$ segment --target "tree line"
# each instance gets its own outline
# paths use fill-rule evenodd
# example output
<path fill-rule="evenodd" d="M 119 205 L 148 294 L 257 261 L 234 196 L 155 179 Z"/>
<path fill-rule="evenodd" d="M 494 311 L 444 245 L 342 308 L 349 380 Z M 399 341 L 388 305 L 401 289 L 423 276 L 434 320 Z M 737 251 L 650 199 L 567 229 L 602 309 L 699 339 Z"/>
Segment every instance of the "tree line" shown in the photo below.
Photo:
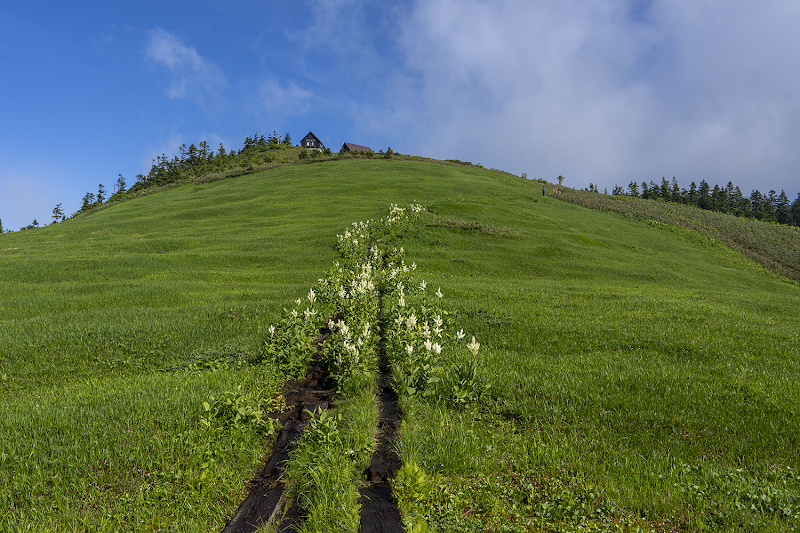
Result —
<path fill-rule="evenodd" d="M 62 221 L 100 206 L 105 203 L 120 200 L 129 194 L 150 188 L 174 183 L 212 173 L 228 173 L 226 176 L 247 174 L 260 165 L 274 161 L 287 161 L 295 156 L 291 154 L 275 152 L 292 148 L 292 140 L 288 131 L 281 139 L 275 131 L 270 135 L 264 136 L 257 133 L 251 137 L 246 137 L 243 146 L 240 150 L 233 149 L 228 152 L 221 142 L 216 152 L 204 140 L 197 145 L 180 145 L 179 154 L 170 158 L 163 154 L 155 158 L 148 173 L 137 175 L 135 183 L 128 189 L 125 179 L 119 174 L 110 195 L 102 183 L 98 185 L 97 192 L 88 192 L 83 196 L 80 209 L 69 217 L 65 215 L 59 203 L 53 211 L 53 224 Z M 302 149 L 297 152 L 296 158 L 300 160 L 316 160 L 321 157 L 335 155 L 327 147 L 324 152 L 310 151 Z M 383 158 L 391 159 L 396 153 L 389 147 L 385 154 L 382 149 L 379 153 Z M 372 157 L 377 156 L 373 151 L 348 154 L 359 157 Z M 35 218 L 33 223 L 21 228 L 25 230 L 40 227 L 38 222 Z M 2 223 L 0 219 L 0 232 L 2 232 Z"/>
<path fill-rule="evenodd" d="M 677 179 L 673 177 L 671 181 L 663 177 L 660 184 L 653 181 L 638 183 L 633 181 L 628 184 L 627 190 L 615 184 L 611 194 L 617 196 L 628 196 L 645 199 L 675 202 L 695 206 L 702 209 L 731 214 L 737 216 L 783 224 L 800 226 L 800 194 L 792 203 L 783 189 L 779 194 L 774 189 L 765 194 L 754 189 L 749 196 L 745 196 L 739 187 L 730 182 L 725 186 L 714 185 L 713 188 L 703 179 L 698 186 L 693 180 L 688 190 L 679 186 Z M 591 182 L 586 191 L 600 193 L 600 189 Z M 609 194 L 606 188 L 603 194 Z"/>

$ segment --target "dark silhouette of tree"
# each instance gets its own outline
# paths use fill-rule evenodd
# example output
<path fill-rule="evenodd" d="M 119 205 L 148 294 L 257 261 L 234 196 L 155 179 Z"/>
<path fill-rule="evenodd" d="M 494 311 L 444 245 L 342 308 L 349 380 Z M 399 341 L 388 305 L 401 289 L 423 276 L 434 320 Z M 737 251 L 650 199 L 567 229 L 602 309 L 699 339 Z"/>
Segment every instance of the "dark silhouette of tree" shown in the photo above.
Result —
<path fill-rule="evenodd" d="M 105 196 L 106 191 L 102 183 L 100 183 L 98 187 L 97 200 L 97 202 L 101 203 L 105 201 Z"/>
<path fill-rule="evenodd" d="M 85 210 L 91 207 L 95 202 L 95 197 L 93 193 L 89 192 L 88 191 L 84 197 L 83 196 L 81 210 Z"/>
<path fill-rule="evenodd" d="M 669 181 L 664 177 L 662 177 L 662 181 L 659 189 L 659 193 L 660 197 L 668 201 L 672 199 L 671 189 Z"/>
<path fill-rule="evenodd" d="M 779 195 L 778 195 L 775 206 L 775 219 L 780 224 L 792 224 L 792 217 L 790 201 L 784 190 L 783 189 Z"/>
<path fill-rule="evenodd" d="M 629 193 L 627 193 L 631 196 L 635 197 L 639 197 L 639 187 L 637 182 L 633 181 L 631 181 L 628 186 Z"/>
<path fill-rule="evenodd" d="M 121 173 L 120 173 L 115 185 L 116 192 L 125 192 L 126 188 L 126 183 Z"/>
<path fill-rule="evenodd" d="M 791 210 L 793 221 L 795 226 L 800 226 L 800 193 L 798 193 L 798 198 L 792 203 Z"/>
<path fill-rule="evenodd" d="M 59 218 L 63 220 L 64 219 L 64 215 L 63 211 L 61 207 L 63 203 L 60 203 L 53 209 L 52 214 L 52 218 L 54 219 L 54 223 L 55 223 L 59 222 Z"/>
<path fill-rule="evenodd" d="M 697 205 L 699 201 L 699 194 L 696 183 L 692 180 L 688 194 L 688 203 L 692 205 Z"/>
<path fill-rule="evenodd" d="M 710 209 L 711 205 L 710 186 L 705 180 L 701 180 L 698 192 L 698 200 L 697 204 L 700 208 L 705 209 Z"/>

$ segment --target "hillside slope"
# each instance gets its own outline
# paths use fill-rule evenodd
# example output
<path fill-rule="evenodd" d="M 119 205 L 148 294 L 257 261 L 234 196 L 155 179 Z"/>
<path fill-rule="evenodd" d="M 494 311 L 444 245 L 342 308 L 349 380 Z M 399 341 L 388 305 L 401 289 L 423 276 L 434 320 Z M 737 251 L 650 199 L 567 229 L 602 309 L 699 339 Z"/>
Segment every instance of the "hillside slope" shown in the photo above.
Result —
<path fill-rule="evenodd" d="M 798 419 L 800 288 L 723 246 L 686 229 L 651 224 L 541 196 L 538 184 L 477 168 L 391 160 L 351 160 L 287 167 L 205 184 L 185 184 L 39 230 L 0 235 L 0 485 L 1 525 L 26 524 L 21 530 L 106 528 L 151 531 L 176 525 L 194 530 L 219 530 L 238 502 L 245 483 L 261 459 L 263 436 L 248 430 L 210 437 L 201 429 L 202 402 L 238 388 L 251 398 L 273 398 L 283 378 L 272 368 L 247 364 L 261 350 L 266 328 L 335 261 L 334 237 L 352 222 L 381 216 L 390 203 L 421 202 L 429 212 L 399 240 L 430 287 L 441 287 L 455 319 L 481 342 L 481 376 L 491 387 L 489 401 L 464 409 L 411 401 L 400 449 L 440 481 L 431 496 L 429 519 L 443 530 L 473 531 L 476 523 L 559 528 L 574 518 L 602 526 L 640 517 L 651 527 L 783 530 L 800 520 L 800 423 Z M 751 496 L 769 495 L 771 503 L 754 505 Z"/>

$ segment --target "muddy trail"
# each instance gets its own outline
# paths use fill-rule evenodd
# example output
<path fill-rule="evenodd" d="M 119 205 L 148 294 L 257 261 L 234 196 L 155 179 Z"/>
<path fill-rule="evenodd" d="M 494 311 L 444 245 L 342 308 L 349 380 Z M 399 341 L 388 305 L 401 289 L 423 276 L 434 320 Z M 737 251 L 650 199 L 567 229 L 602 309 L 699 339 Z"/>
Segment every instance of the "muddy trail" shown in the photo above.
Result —
<path fill-rule="evenodd" d="M 293 446 L 309 423 L 309 412 L 317 414 L 331 406 L 334 399 L 333 387 L 322 359 L 322 346 L 331 331 L 323 326 L 315 342 L 317 348 L 303 381 L 288 381 L 282 390 L 288 409 L 273 416 L 281 421 L 283 427 L 264 468 L 251 482 L 248 495 L 222 533 L 251 533 L 263 525 L 271 523 L 278 524 L 276 531 L 280 533 L 294 532 L 303 519 L 300 509 L 294 503 L 287 508 L 284 486 L 280 479 Z M 400 460 L 393 448 L 393 440 L 400 425 L 400 415 L 395 394 L 390 384 L 387 366 L 381 352 L 380 371 L 376 379 L 378 390 L 379 427 L 376 436 L 376 446 L 365 479 L 367 483 L 360 491 L 361 519 L 361 532 L 366 533 L 398 533 L 405 532 L 397 506 L 392 498 L 389 481 L 401 466 Z"/>
<path fill-rule="evenodd" d="M 293 444 L 299 439 L 303 430 L 309 423 L 309 411 L 316 414 L 329 407 L 334 394 L 330 387 L 327 372 L 322 362 L 321 349 L 323 343 L 331 332 L 325 326 L 315 341 L 317 349 L 307 370 L 305 381 L 289 381 L 284 385 L 283 394 L 288 409 L 274 415 L 282 424 L 282 430 L 274 445 L 265 467 L 250 483 L 249 494 L 222 533 L 252 533 L 260 526 L 269 523 L 279 523 L 278 533 L 294 531 L 301 518 L 299 510 L 294 504 L 285 510 L 285 488 L 280 479 Z"/>
<path fill-rule="evenodd" d="M 361 518 L 361 533 L 399 533 L 405 531 L 397 506 L 393 499 L 389 481 L 401 467 L 401 461 L 394 449 L 394 439 L 400 426 L 401 415 L 398 406 L 396 395 L 390 383 L 386 361 L 382 358 L 379 366 L 380 372 L 377 377 L 378 397 L 378 415 L 379 427 L 376 435 L 377 443 L 371 459 L 368 475 L 369 484 L 360 490 Z"/>

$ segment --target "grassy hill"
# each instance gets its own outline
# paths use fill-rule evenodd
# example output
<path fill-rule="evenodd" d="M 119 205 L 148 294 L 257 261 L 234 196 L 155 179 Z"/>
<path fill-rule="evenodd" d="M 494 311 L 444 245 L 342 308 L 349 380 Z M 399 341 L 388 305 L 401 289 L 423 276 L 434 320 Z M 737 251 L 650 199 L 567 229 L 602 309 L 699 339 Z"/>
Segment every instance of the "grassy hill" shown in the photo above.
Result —
<path fill-rule="evenodd" d="M 334 237 L 352 222 L 381 217 L 390 203 L 420 202 L 428 208 L 421 221 L 397 238 L 420 279 L 440 289 L 455 321 L 481 343 L 479 375 L 490 388 L 486 400 L 462 408 L 409 398 L 399 447 L 404 460 L 415 460 L 429 476 L 427 521 L 444 531 L 593 529 L 720 530 L 784 531 L 800 525 L 800 354 L 800 288 L 715 241 L 687 229 L 589 209 L 542 195 L 538 184 L 474 167 L 381 159 L 340 161 L 286 167 L 204 184 L 188 183 L 46 228 L 0 235 L 0 529 L 13 531 L 156 530 L 219 531 L 238 504 L 270 437 L 248 426 L 212 433 L 202 427 L 203 403 L 231 392 L 257 404 L 273 400 L 286 376 L 270 363 L 256 364 L 269 326 L 337 260 Z"/>

